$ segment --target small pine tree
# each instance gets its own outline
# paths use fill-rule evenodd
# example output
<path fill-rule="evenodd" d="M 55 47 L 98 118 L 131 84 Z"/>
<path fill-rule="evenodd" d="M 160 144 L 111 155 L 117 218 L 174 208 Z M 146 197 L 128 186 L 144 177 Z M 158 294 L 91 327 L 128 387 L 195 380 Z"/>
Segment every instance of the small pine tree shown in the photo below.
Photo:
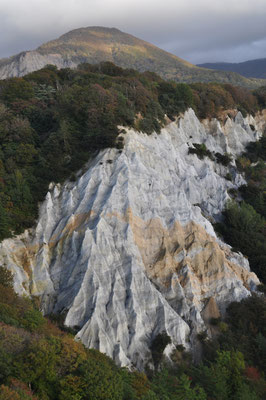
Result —
<path fill-rule="evenodd" d="M 5 287 L 12 288 L 13 286 L 13 276 L 11 272 L 5 268 L 1 266 L 0 267 L 0 285 L 4 286 Z"/>

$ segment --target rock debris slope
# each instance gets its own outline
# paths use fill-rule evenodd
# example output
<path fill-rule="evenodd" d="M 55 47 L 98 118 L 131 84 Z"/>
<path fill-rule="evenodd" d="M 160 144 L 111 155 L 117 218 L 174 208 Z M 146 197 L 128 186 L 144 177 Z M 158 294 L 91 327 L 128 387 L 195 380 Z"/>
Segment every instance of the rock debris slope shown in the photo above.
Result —
<path fill-rule="evenodd" d="M 35 229 L 16 238 L 3 241 L 0 250 L 0 261 L 15 272 L 15 287 L 18 292 L 41 296 L 44 313 L 66 311 L 65 325 L 78 328 L 77 337 L 87 346 L 97 348 L 115 359 L 121 365 L 143 367 L 151 358 L 149 348 L 156 335 L 165 330 L 171 337 L 174 344 L 182 344 L 187 348 L 195 346 L 197 333 L 205 329 L 204 315 L 210 315 L 212 309 L 222 311 L 228 302 L 248 296 L 258 283 L 256 275 L 250 271 L 248 261 L 240 254 L 233 253 L 230 247 L 217 238 L 210 221 L 218 218 L 228 199 L 227 190 L 243 183 L 243 178 L 237 174 L 233 164 L 229 167 L 234 182 L 224 179 L 229 169 L 206 158 L 201 161 L 196 155 L 188 154 L 188 148 L 194 143 L 205 143 L 208 149 L 218 152 L 236 154 L 242 151 L 247 143 L 258 139 L 262 125 L 262 117 L 244 119 L 240 113 L 221 126 L 217 120 L 202 124 L 190 109 L 182 118 L 170 124 L 159 133 L 150 136 L 130 130 L 124 135 L 125 146 L 122 152 L 112 149 L 104 150 L 91 162 L 86 171 L 76 182 L 63 185 L 51 185 L 45 201 L 41 206 L 39 219 Z M 254 133 L 249 124 L 253 125 L 259 130 Z"/>

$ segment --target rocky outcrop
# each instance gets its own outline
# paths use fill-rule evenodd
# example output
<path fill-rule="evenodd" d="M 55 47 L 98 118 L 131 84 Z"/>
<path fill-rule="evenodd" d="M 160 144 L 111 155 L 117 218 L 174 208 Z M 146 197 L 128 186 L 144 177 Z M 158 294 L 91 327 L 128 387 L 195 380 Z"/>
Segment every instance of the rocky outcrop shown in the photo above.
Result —
<path fill-rule="evenodd" d="M 79 64 L 78 60 L 74 61 L 65 57 L 65 58 L 60 54 L 42 54 L 36 50 L 37 51 L 31 51 L 23 52 L 15 56 L 0 62 L 0 79 L 4 79 L 12 77 L 20 77 L 32 72 L 40 69 L 44 67 L 49 64 L 57 66 L 59 68 L 74 68 Z"/>
<path fill-rule="evenodd" d="M 212 151 L 236 155 L 242 151 L 247 143 L 258 139 L 262 125 L 262 116 L 243 118 L 240 113 L 222 125 L 217 120 L 201 123 L 190 109 L 184 116 L 166 126 L 160 133 L 149 136 L 128 129 L 124 136 L 125 146 L 122 152 L 112 149 L 103 151 L 87 165 L 86 171 L 77 178 L 76 182 L 68 182 L 62 186 L 52 184 L 44 202 L 41 206 L 39 219 L 36 228 L 16 238 L 3 241 L 0 250 L 0 261 L 15 273 L 15 287 L 18 292 L 40 296 L 43 313 L 66 311 L 65 324 L 79 329 L 76 337 L 87 346 L 97 348 L 106 353 L 121 365 L 143 367 L 151 358 L 149 347 L 158 333 L 165 331 L 171 336 L 174 345 L 182 344 L 187 348 L 194 347 L 198 333 L 206 329 L 206 319 L 216 306 L 222 312 L 228 303 L 248 296 L 259 282 L 255 274 L 250 271 L 247 259 L 240 254 L 233 253 L 230 247 L 218 239 L 210 222 L 219 217 L 229 197 L 227 191 L 243 183 L 243 178 L 237 173 L 233 162 L 230 167 L 225 167 L 207 158 L 201 160 L 194 154 L 189 154 L 188 149 L 195 143 L 203 143 Z M 233 182 L 224 178 L 230 170 Z M 171 350 L 170 345 L 165 352 L 169 354 Z M 254 132 L 250 124 L 257 128 Z"/>

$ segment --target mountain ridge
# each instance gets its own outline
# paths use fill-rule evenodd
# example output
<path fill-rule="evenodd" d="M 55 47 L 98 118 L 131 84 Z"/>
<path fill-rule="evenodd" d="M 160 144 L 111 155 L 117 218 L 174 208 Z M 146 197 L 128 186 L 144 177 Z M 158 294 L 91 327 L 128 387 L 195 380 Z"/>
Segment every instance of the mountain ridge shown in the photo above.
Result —
<path fill-rule="evenodd" d="M 249 60 L 247 61 L 236 63 L 219 62 L 213 63 L 207 63 L 197 64 L 198 67 L 208 68 L 216 70 L 230 71 L 238 73 L 246 77 L 251 78 L 266 79 L 266 58 L 261 58 L 259 59 Z"/>

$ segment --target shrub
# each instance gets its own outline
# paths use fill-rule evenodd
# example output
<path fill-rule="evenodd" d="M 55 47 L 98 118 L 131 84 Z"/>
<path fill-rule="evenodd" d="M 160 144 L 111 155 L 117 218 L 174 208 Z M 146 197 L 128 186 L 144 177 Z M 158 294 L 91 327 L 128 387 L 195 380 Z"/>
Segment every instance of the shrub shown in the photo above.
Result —
<path fill-rule="evenodd" d="M 198 340 L 202 342 L 203 342 L 207 339 L 208 335 L 207 336 L 207 331 L 201 331 L 203 332 L 199 332 L 197 335 Z"/>
<path fill-rule="evenodd" d="M 224 155 L 220 153 L 216 152 L 215 154 L 216 160 L 217 162 L 223 164 L 221 165 L 227 166 L 232 160 L 232 159 L 231 155 L 230 155 L 226 153 Z"/>
<path fill-rule="evenodd" d="M 196 154 L 200 159 L 204 159 L 202 158 L 207 157 L 211 159 L 212 160 L 214 160 L 213 154 L 208 150 L 205 144 L 201 144 L 193 143 L 193 148 L 191 147 L 189 148 L 188 153 L 191 154 Z"/>
<path fill-rule="evenodd" d="M 162 359 L 164 350 L 167 345 L 171 343 L 171 339 L 168 334 L 164 331 L 160 333 L 153 339 L 151 346 L 151 351 L 153 360 L 156 367 L 158 367 L 159 364 Z"/>
<path fill-rule="evenodd" d="M 232 181 L 233 179 L 232 175 L 230 174 L 232 173 L 227 173 L 225 177 L 227 180 Z"/>

